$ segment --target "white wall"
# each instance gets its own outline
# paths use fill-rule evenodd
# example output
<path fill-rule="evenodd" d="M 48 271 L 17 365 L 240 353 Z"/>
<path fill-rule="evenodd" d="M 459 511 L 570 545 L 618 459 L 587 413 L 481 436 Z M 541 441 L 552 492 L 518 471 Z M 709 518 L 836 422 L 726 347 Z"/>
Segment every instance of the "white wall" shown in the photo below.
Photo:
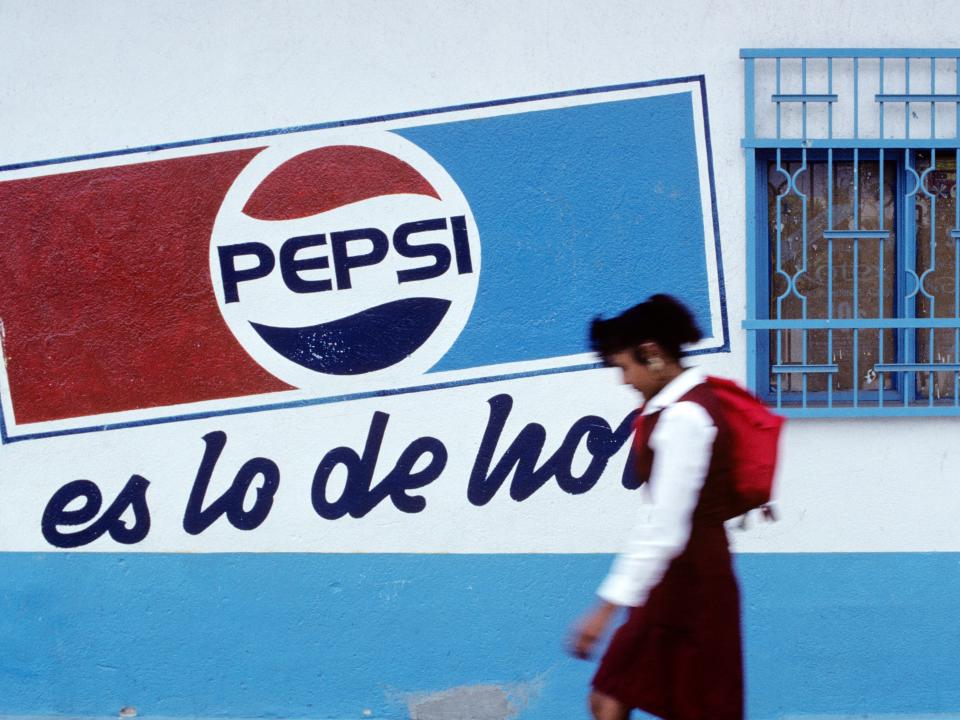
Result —
<path fill-rule="evenodd" d="M 733 353 L 705 360 L 711 371 L 743 377 L 745 334 L 740 328 L 745 306 L 743 152 L 738 144 L 743 130 L 741 46 L 947 47 L 958 41 L 953 2 L 815 2 L 799 4 L 476 2 L 298 2 L 5 2 L 0 3 L 1 164 L 563 90 L 698 74 L 706 76 Z M 960 494 L 951 482 L 960 474 L 955 418 L 851 421 L 795 420 L 787 431 L 780 491 L 783 522 L 739 538 L 739 548 L 754 551 L 960 550 L 954 519 L 960 514 Z M 7 446 L 0 449 L 0 481 L 4 489 L 0 543 L 4 549 L 43 549 L 35 529 L 20 529 L 15 518 L 36 510 L 65 479 L 58 471 L 67 465 L 116 488 L 133 472 L 168 478 L 178 499 L 189 489 L 204 425 L 177 426 Z M 381 541 L 362 543 L 367 550 L 610 551 L 630 518 L 608 515 L 617 488 L 572 507 L 565 496 L 540 499 L 545 508 L 515 525 L 508 505 L 482 517 L 468 534 L 440 527 L 432 541 L 409 543 L 391 535 L 389 517 L 378 523 Z M 614 418 L 633 401 L 625 391 L 602 390 L 613 378 L 602 371 L 592 373 L 588 384 L 617 407 Z M 424 411 L 409 397 L 357 405 L 358 416 L 375 407 L 416 418 Z M 221 422 L 250 440 L 268 431 L 274 418 Z M 517 382 L 518 393 L 534 402 L 543 396 L 542 379 Z M 573 532 L 560 538 L 543 531 L 556 512 Z M 321 546 L 342 552 L 357 547 L 349 533 Z M 194 448 L 171 462 L 161 449 L 172 444 Z M 288 454 L 291 463 L 311 464 L 304 449 Z M 306 411 L 305 419 L 337 414 L 330 408 Z M 296 547 L 301 535 L 291 529 L 282 548 Z M 250 550 L 281 549 L 269 543 L 243 547 Z M 204 549 L 228 549 L 229 537 Z M 289 448 L 292 437 L 268 441 Z"/>

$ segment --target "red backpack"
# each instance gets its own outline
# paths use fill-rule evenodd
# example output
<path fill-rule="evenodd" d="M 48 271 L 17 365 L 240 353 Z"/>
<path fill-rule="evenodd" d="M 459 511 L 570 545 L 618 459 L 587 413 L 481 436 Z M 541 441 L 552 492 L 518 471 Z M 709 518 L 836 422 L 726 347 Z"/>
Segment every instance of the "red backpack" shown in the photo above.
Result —
<path fill-rule="evenodd" d="M 717 401 L 729 431 L 731 460 L 730 477 L 733 498 L 728 518 L 738 517 L 755 508 L 762 508 L 766 517 L 773 519 L 773 512 L 769 506 L 777 463 L 779 437 L 785 419 L 769 410 L 758 398 L 735 382 L 724 378 L 708 376 L 705 383 Z M 655 424 L 655 417 L 639 415 L 636 421 L 635 445 L 641 475 L 649 475 L 651 457 L 646 446 Z"/>
<path fill-rule="evenodd" d="M 750 392 L 731 380 L 708 375 L 707 382 L 723 410 L 730 434 L 731 460 L 731 482 L 735 497 L 732 518 L 756 508 L 763 508 L 765 514 L 772 519 L 772 511 L 769 506 L 777 463 L 779 438 L 785 419 L 771 411 Z"/>

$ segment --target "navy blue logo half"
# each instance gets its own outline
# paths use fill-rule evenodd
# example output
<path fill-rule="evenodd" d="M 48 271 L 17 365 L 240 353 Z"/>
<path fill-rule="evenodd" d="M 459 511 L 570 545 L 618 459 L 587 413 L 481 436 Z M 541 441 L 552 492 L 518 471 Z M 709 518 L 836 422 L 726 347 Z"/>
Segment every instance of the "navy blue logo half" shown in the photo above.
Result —
<path fill-rule="evenodd" d="M 449 300 L 433 298 L 406 298 L 367 309 L 349 317 L 302 328 L 275 327 L 251 322 L 252 326 L 264 341 L 277 352 L 291 361 L 311 370 L 332 375 L 357 375 L 384 369 L 396 364 L 416 351 L 432 334 L 440 324 L 452 304 Z"/>

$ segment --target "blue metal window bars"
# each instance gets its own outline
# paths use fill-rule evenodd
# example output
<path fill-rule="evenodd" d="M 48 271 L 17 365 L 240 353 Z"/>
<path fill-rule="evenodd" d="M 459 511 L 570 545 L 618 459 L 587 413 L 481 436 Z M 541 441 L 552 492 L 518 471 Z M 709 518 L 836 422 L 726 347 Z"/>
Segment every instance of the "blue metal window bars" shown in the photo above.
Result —
<path fill-rule="evenodd" d="M 746 182 L 748 379 L 757 393 L 789 416 L 960 415 L 960 205 L 957 201 L 957 168 L 960 163 L 960 50 L 902 49 L 745 49 L 740 52 L 744 63 Z"/>

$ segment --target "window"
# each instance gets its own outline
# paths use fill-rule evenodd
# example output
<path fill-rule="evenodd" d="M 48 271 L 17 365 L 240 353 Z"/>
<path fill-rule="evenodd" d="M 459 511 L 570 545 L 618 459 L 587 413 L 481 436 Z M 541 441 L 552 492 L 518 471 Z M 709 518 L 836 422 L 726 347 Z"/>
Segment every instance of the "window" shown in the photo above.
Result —
<path fill-rule="evenodd" d="M 746 111 L 747 197 L 749 378 L 757 393 L 790 416 L 960 414 L 960 206 L 956 198 L 956 170 L 960 154 L 960 51 L 744 50 Z"/>

